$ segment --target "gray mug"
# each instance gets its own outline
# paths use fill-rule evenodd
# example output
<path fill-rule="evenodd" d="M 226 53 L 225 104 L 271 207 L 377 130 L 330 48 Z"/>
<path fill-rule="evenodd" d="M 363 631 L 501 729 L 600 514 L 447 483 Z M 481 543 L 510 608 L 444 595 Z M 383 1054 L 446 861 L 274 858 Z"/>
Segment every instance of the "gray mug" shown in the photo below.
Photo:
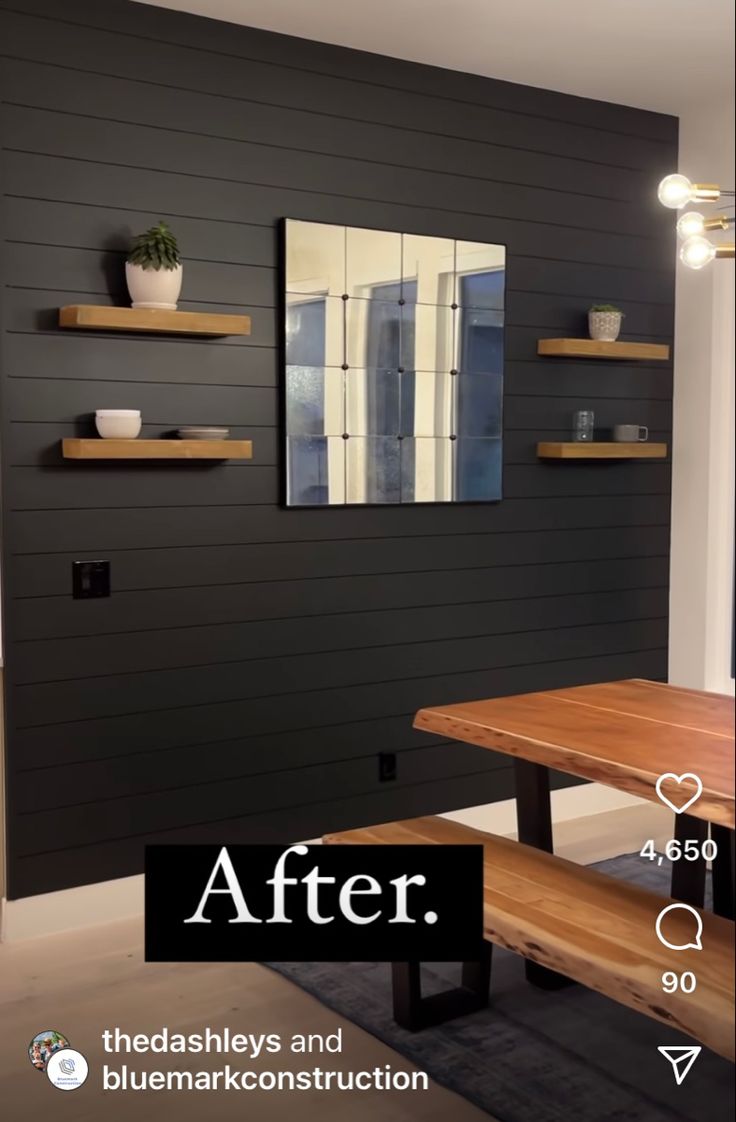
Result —
<path fill-rule="evenodd" d="M 647 426 L 642 426 L 634 424 L 618 424 L 613 427 L 613 437 L 615 442 L 644 442 L 648 440 L 649 430 Z"/>

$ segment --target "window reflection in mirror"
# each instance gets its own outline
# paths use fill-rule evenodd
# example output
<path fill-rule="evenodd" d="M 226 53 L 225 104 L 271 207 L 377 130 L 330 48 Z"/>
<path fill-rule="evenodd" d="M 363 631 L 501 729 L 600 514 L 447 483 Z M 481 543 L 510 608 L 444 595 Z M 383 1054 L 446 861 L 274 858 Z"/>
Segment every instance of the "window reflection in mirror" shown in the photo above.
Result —
<path fill-rule="evenodd" d="M 493 501 L 501 498 L 504 331 L 505 247 L 493 244 L 379 230 L 286 220 L 285 374 L 288 505 Z"/>

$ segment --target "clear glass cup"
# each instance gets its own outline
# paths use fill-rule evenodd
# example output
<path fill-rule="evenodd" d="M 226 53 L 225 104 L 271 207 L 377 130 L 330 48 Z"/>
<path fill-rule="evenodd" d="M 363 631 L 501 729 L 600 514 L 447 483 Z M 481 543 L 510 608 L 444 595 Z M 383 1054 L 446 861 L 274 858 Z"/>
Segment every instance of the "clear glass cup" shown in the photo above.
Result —
<path fill-rule="evenodd" d="M 594 412 L 591 410 L 578 410 L 573 417 L 573 431 L 572 436 L 574 442 L 592 442 L 594 438 Z"/>

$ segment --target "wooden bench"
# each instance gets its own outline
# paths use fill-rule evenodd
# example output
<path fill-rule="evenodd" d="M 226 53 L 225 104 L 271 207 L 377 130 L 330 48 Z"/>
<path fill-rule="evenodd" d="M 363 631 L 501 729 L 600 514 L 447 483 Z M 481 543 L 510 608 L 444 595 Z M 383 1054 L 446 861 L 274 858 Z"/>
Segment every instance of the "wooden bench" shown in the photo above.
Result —
<path fill-rule="evenodd" d="M 734 1059 L 734 923 L 703 911 L 703 950 L 672 951 L 657 939 L 655 921 L 670 899 L 507 838 L 490 835 L 442 818 L 419 818 L 325 836 L 324 844 L 482 844 L 484 848 L 484 935 L 489 944 L 498 944 L 689 1035 L 726 1058 Z M 413 1030 L 487 1005 L 490 974 L 490 945 L 486 962 L 463 965 L 463 986 L 446 994 L 421 998 L 419 963 L 394 964 L 394 1015 L 399 1023 Z M 661 978 L 665 971 L 695 973 L 698 982 L 693 993 L 664 993 Z M 674 911 L 666 920 L 669 941 L 687 943 L 693 937 L 693 917 Z"/>

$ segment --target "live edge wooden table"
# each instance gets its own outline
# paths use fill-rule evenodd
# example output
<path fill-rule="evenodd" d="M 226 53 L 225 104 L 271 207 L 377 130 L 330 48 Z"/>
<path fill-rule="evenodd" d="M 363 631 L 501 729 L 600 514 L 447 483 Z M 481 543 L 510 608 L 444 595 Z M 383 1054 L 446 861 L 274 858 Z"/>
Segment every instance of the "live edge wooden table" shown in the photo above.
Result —
<path fill-rule="evenodd" d="M 734 919 L 734 698 L 726 696 L 635 679 L 420 709 L 414 720 L 415 728 L 510 755 L 515 761 L 519 841 L 553 852 L 549 768 L 592 781 L 659 803 L 656 785 L 659 775 L 693 773 L 702 780 L 703 792 L 685 813 L 676 814 L 674 837 L 702 841 L 710 830 L 719 850 L 713 865 L 714 912 Z M 702 906 L 705 883 L 705 861 L 674 861 L 671 896 L 695 906 Z M 673 781 L 663 784 L 663 790 L 679 807 L 696 788 L 686 779 L 680 787 Z M 529 976 L 534 976 L 534 964 L 527 963 Z"/>

